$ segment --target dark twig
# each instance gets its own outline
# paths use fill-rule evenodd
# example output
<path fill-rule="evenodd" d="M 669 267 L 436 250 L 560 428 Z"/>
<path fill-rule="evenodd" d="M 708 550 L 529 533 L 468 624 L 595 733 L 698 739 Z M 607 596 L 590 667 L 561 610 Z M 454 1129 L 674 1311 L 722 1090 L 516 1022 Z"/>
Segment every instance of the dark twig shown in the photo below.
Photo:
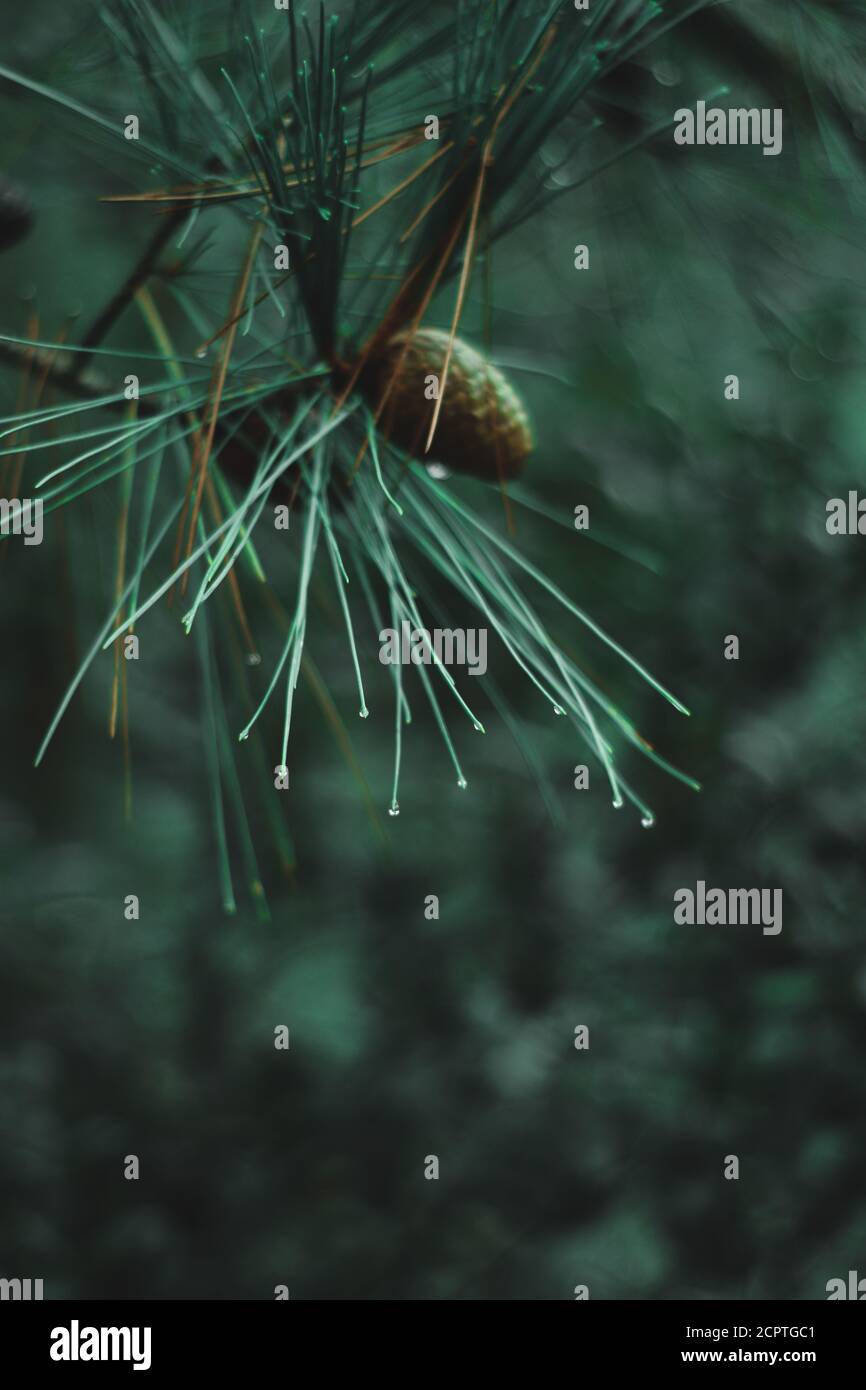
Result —
<path fill-rule="evenodd" d="M 93 349 L 103 341 L 109 330 L 132 301 L 140 287 L 146 282 L 156 268 L 160 257 L 166 245 L 189 214 L 189 207 L 176 207 L 165 215 L 139 260 L 119 290 L 108 302 L 94 321 L 83 340 L 82 345 L 85 349 Z M 78 355 L 79 369 L 85 368 L 92 354 L 85 352 Z"/>

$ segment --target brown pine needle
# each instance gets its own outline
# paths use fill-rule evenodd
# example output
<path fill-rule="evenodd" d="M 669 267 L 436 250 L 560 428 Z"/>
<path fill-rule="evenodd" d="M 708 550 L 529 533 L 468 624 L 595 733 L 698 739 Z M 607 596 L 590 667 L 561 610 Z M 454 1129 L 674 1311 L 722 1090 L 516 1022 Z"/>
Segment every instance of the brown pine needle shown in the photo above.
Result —
<path fill-rule="evenodd" d="M 453 232 L 447 243 L 415 314 L 407 337 L 376 410 L 374 418 L 377 425 L 399 377 L 412 340 L 431 301 L 463 226 L 466 216 L 465 208 L 458 218 Z M 379 328 L 361 353 L 351 377 L 341 396 L 341 401 L 345 400 L 353 387 L 364 365 L 377 350 L 383 341 L 387 341 L 393 331 L 392 320 L 396 315 L 412 281 L 422 270 L 423 264 L 415 268 L 407 279 Z M 350 477 L 354 477 L 366 453 L 369 441 L 365 438 L 357 455 Z"/>
<path fill-rule="evenodd" d="M 332 413 L 332 418 L 340 411 L 351 393 L 366 363 L 382 344 L 384 326 L 391 323 L 398 313 L 398 307 L 406 296 L 410 286 L 422 272 L 426 262 L 421 262 L 403 278 L 401 289 L 386 314 L 383 323 L 360 353 L 357 361 L 345 385 L 337 395 Z M 366 449 L 365 443 L 353 469 L 354 473 Z"/>
<path fill-rule="evenodd" d="M 301 267 L 295 267 L 282 276 L 271 288 L 264 291 L 249 305 L 244 305 L 234 317 L 229 319 L 209 338 L 197 346 L 196 353 L 202 354 L 248 313 L 250 308 L 258 307 L 270 294 L 280 288 L 297 273 Z M 451 147 L 450 143 L 410 175 L 392 188 L 374 205 L 360 214 L 351 222 L 351 230 L 357 228 L 371 216 L 387 205 L 415 179 L 421 175 L 430 165 Z M 301 266 L 310 264 L 315 258 L 315 252 L 302 260 Z"/>
<path fill-rule="evenodd" d="M 448 343 L 439 389 L 425 446 L 424 452 L 429 453 L 438 422 L 444 397 L 456 334 L 462 312 L 473 259 L 474 247 L 485 177 L 491 156 L 490 151 L 493 135 L 485 145 L 475 190 L 466 245 Z"/>
<path fill-rule="evenodd" d="M 445 155 L 453 146 L 454 142 L 450 141 L 425 161 L 415 170 L 404 178 L 380 199 L 352 222 L 352 229 L 357 228 L 368 218 L 385 206 L 428 170 L 434 163 Z"/>
<path fill-rule="evenodd" d="M 400 236 L 397 244 L 404 244 L 439 201 L 449 190 L 464 171 L 468 160 L 468 156 L 458 167 L 438 192 L 430 199 Z"/>
<path fill-rule="evenodd" d="M 440 385 L 425 446 L 425 453 L 429 453 L 432 444 L 442 407 L 453 350 L 454 343 L 461 316 L 473 260 L 478 221 L 485 178 L 493 157 L 493 145 L 502 122 L 539 65 L 555 34 L 555 27 L 551 27 L 545 36 L 534 59 L 513 89 L 506 97 L 496 117 L 484 146 L 475 191 L 466 246 Z"/>
<path fill-rule="evenodd" d="M 236 337 L 237 323 L 228 332 L 212 376 L 210 397 L 205 407 L 204 417 L 194 445 L 191 469 L 198 474 L 194 500 L 189 525 L 186 554 L 187 561 L 192 552 L 203 492 L 230 359 Z M 254 260 L 264 232 L 264 222 L 258 221 L 253 231 L 234 294 L 231 313 L 235 314 L 245 298 Z M 181 595 L 185 594 L 189 576 L 189 570 L 182 576 Z"/>
<path fill-rule="evenodd" d="M 121 643 L 114 643 L 114 665 L 110 711 L 109 713 L 108 734 L 109 738 L 113 740 L 116 733 L 116 724 L 119 699 L 119 690 L 121 675 Z"/>
<path fill-rule="evenodd" d="M 245 318 L 251 308 L 256 308 L 297 273 L 300 267 L 296 267 L 290 270 L 249 304 L 243 306 L 231 317 L 209 338 L 205 340 L 196 347 L 195 352 L 197 356 L 203 356 L 209 348 Z M 303 260 L 302 265 L 308 264 L 316 257 L 314 252 Z"/>
<path fill-rule="evenodd" d="M 176 365 L 175 354 L 158 309 L 149 290 L 144 285 L 136 292 L 136 298 L 152 333 L 170 365 Z M 189 473 L 176 536 L 172 567 L 176 569 L 179 562 L 185 524 L 195 475 L 192 467 Z M 216 493 L 212 489 L 212 482 L 208 474 L 208 492 L 212 507 L 216 507 L 221 522 L 222 518 Z M 194 411 L 185 411 L 185 419 L 198 432 L 202 426 Z M 236 596 L 241 627 L 249 632 L 239 592 Z M 174 592 L 174 588 L 169 592 L 168 607 L 172 607 Z M 237 589 L 234 577 L 233 589 Z"/>
<path fill-rule="evenodd" d="M 186 184 L 171 188 L 164 188 L 137 194 L 119 195 L 107 195 L 99 201 L 110 203 L 208 202 L 250 196 L 261 191 L 265 171 L 259 169 L 254 177 L 251 173 L 215 186 L 213 181 L 203 184 Z M 396 140 L 391 136 L 382 137 L 366 147 L 368 151 L 388 141 L 393 142 L 371 159 L 362 159 L 360 168 L 367 169 L 418 145 L 424 137 L 414 127 L 411 131 L 402 133 Z M 357 149 L 348 156 L 347 171 L 357 170 Z M 290 161 L 282 165 L 283 173 L 296 173 L 295 167 Z M 295 178 L 286 186 L 297 187 L 302 181 Z M 313 167 L 307 164 L 305 171 Z"/>
<path fill-rule="evenodd" d="M 365 365 L 390 339 L 406 319 L 404 305 L 411 302 L 411 287 L 432 257 L 428 257 L 407 274 L 399 292 L 392 302 L 379 327 L 362 350 L 348 383 L 338 398 L 334 414 L 341 407 L 353 388 Z M 458 218 L 453 231 L 447 242 L 430 281 L 421 298 L 420 304 L 412 320 L 409 332 L 410 336 L 401 353 L 375 417 L 377 422 L 399 375 L 411 340 L 429 306 L 463 226 L 466 216 L 465 208 Z"/>

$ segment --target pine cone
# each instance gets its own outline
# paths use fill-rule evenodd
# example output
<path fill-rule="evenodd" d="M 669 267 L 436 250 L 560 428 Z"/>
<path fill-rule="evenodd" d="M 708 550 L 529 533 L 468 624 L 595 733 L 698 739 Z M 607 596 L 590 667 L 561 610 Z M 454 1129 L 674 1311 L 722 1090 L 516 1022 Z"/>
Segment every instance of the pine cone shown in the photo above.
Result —
<path fill-rule="evenodd" d="M 504 376 L 482 354 L 459 339 L 455 340 L 436 431 L 429 453 L 423 452 L 435 405 L 430 378 L 434 376 L 441 385 L 449 334 L 437 329 L 421 328 L 414 333 L 402 331 L 389 340 L 380 355 L 367 364 L 359 384 L 372 409 L 376 410 L 406 349 L 379 422 L 382 433 L 412 456 L 427 462 L 436 462 L 457 472 L 471 474 L 490 480 L 514 478 L 520 473 L 534 444 L 529 419 L 521 401 Z"/>

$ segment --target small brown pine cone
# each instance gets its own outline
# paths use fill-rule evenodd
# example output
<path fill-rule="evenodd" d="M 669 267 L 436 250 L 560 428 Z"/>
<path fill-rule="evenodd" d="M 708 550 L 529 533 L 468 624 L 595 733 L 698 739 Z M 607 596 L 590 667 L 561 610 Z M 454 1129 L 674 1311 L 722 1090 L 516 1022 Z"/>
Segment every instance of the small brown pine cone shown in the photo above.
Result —
<path fill-rule="evenodd" d="M 438 329 L 422 328 L 395 334 L 377 357 L 366 364 L 359 385 L 372 409 L 377 409 L 394 373 L 399 369 L 378 423 L 382 433 L 409 454 L 425 462 L 436 462 L 454 471 L 492 480 L 514 478 L 520 473 L 533 446 L 530 422 L 519 397 L 500 371 L 480 353 L 456 337 L 434 438 L 428 453 L 424 449 L 436 402 L 430 397 L 433 376 L 441 386 L 449 335 Z"/>

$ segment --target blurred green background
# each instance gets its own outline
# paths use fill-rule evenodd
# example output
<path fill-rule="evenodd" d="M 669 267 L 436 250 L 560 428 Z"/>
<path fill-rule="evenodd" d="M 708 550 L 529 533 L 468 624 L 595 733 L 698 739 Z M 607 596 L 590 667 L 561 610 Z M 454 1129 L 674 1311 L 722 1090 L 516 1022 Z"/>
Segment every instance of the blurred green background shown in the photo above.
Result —
<path fill-rule="evenodd" d="M 112 658 L 97 662 L 38 772 L 31 760 L 67 683 L 108 608 L 115 544 L 95 502 L 52 524 L 40 549 L 7 544 L 0 560 L 0 856 L 0 1275 L 44 1278 L 47 1297 L 271 1298 L 276 1283 L 310 1299 L 569 1299 L 580 1282 L 595 1299 L 823 1299 L 826 1282 L 866 1263 L 864 1159 L 866 720 L 863 538 L 826 535 L 825 505 L 864 481 L 864 164 L 860 132 L 829 125 L 820 100 L 831 59 L 815 41 L 800 85 L 712 47 L 696 20 L 643 54 L 641 92 L 590 94 L 580 119 L 602 114 L 601 156 L 641 122 L 728 84 L 735 103 L 785 107 L 785 150 L 777 160 L 753 150 L 674 151 L 668 139 L 629 155 L 495 247 L 493 353 L 528 403 L 539 444 L 525 481 L 563 525 L 517 510 L 517 544 L 693 710 L 683 720 L 542 600 L 558 638 L 604 680 L 653 745 L 704 784 L 697 795 L 641 763 L 627 769 L 658 815 L 648 832 L 629 811 L 613 812 L 598 768 L 586 793 L 571 788 L 584 753 L 492 643 L 490 660 L 559 799 L 558 825 L 508 731 L 489 709 L 485 739 L 458 730 L 470 788 L 461 794 L 420 705 L 406 745 L 400 819 L 389 819 L 392 701 L 372 631 L 364 653 L 372 718 L 359 724 L 344 638 L 330 598 L 310 635 L 311 653 L 347 723 L 376 808 L 377 826 L 310 688 L 300 688 L 288 815 L 298 860 L 293 884 L 282 882 L 253 811 L 274 920 L 221 913 L 195 661 L 175 616 L 159 608 L 141 629 L 143 659 L 129 672 L 135 817 L 123 823 L 121 749 L 106 736 Z M 127 271 L 139 237 L 134 211 L 98 203 L 108 178 L 94 149 L 52 107 L 0 83 L 0 164 L 30 190 L 38 215 L 32 237 L 0 260 L 1 331 L 23 335 L 34 289 L 46 338 L 76 309 L 88 319 Z M 65 44 L 80 45 L 91 13 L 83 4 L 2 3 L 5 63 L 56 82 Z M 702 878 L 714 886 L 783 888 L 784 931 L 673 925 L 673 892 Z M 778 53 L 792 48 L 775 5 L 748 6 Z M 840 5 L 836 40 L 851 26 L 843 67 L 863 58 L 861 22 Z M 449 482 L 499 524 L 498 502 L 477 483 Z M 463 331 L 477 342 L 483 310 L 479 277 Z M 16 373 L 0 366 L 5 411 L 15 406 Z M 570 527 L 577 503 L 590 505 L 588 536 Z M 726 374 L 740 375 L 741 400 L 724 401 Z M 590 270 L 573 270 L 575 244 L 590 246 Z M 740 636 L 740 661 L 723 660 L 725 635 Z M 124 920 L 123 898 L 140 895 L 141 920 Z M 123 1158 L 139 1155 L 141 1180 L 124 1181 Z M 726 1154 L 740 1156 L 740 1181 L 723 1180 Z M 114 341 L 147 341 L 131 317 Z M 274 1051 L 276 1025 L 291 1028 L 290 1051 Z M 589 1051 L 573 1049 L 576 1025 L 590 1026 Z M 425 895 L 439 895 L 440 920 L 425 920 Z M 432 320 L 447 324 L 453 299 L 445 292 Z M 429 1154 L 440 1158 L 439 1181 L 423 1178 Z"/>

